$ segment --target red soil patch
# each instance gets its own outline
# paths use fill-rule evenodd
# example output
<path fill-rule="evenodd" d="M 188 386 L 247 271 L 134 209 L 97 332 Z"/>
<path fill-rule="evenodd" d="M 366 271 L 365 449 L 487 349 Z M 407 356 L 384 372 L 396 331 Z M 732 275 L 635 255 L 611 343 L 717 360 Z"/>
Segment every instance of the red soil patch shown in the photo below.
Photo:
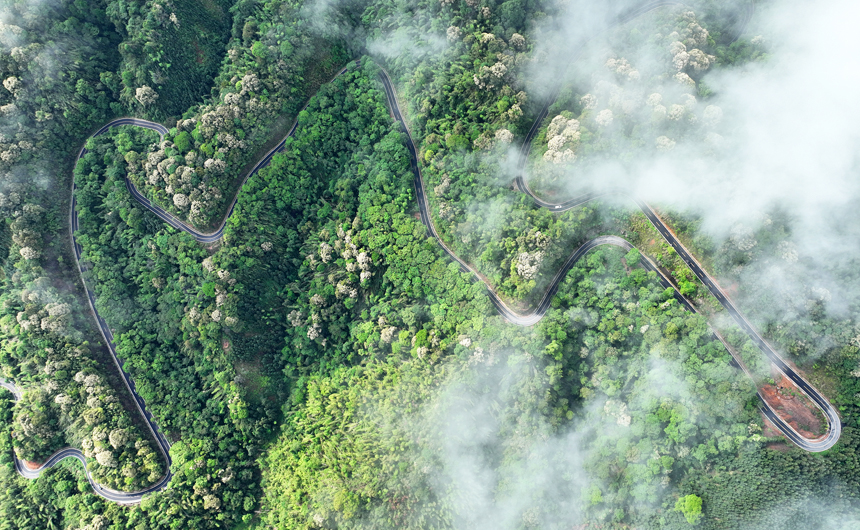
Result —
<path fill-rule="evenodd" d="M 39 464 L 27 461 L 23 461 L 25 467 L 30 470 L 36 470 L 40 468 L 42 464 Z"/>
<path fill-rule="evenodd" d="M 759 390 L 778 415 L 800 434 L 810 440 L 819 438 L 824 435 L 818 434 L 823 427 L 823 419 L 819 410 L 793 383 L 780 374 L 774 376 L 775 385 L 763 385 Z"/>

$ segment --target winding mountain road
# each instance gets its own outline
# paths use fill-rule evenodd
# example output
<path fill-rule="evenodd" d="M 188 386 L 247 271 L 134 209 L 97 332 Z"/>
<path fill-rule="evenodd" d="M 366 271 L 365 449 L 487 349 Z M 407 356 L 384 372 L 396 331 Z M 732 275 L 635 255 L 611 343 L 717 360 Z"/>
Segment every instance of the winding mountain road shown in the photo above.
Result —
<path fill-rule="evenodd" d="M 89 472 L 84 454 L 76 448 L 66 447 L 57 451 L 36 469 L 32 469 L 15 456 L 15 468 L 21 476 L 30 479 L 38 478 L 44 470 L 52 468 L 65 458 L 73 458 L 78 460 L 83 464 L 86 477 L 95 492 L 103 498 L 121 504 L 134 504 L 139 502 L 144 494 L 164 488 L 169 481 L 172 475 L 167 474 L 157 483 L 144 490 L 136 492 L 122 492 L 103 487 L 95 481 Z M 21 399 L 21 393 L 13 383 L 0 378 L 0 386 L 10 391 L 16 401 Z"/>
<path fill-rule="evenodd" d="M 761 410 L 791 441 L 807 451 L 822 451 L 834 446 L 841 432 L 841 422 L 832 405 L 790 367 L 760 336 L 648 205 L 636 197 L 632 198 L 649 220 L 754 342 L 774 363 L 793 382 L 824 412 L 829 424 L 828 434 L 820 440 L 807 440 L 780 418 L 759 393 Z M 622 238 L 610 235 L 601 236 L 587 242 L 572 253 L 554 277 L 536 308 L 528 314 L 520 314 L 510 308 L 470 265 L 454 253 L 444 242 L 434 226 L 412 135 L 401 113 L 396 93 L 387 73 L 383 70 L 380 78 L 393 115 L 406 134 L 420 216 L 429 233 L 464 272 L 471 272 L 475 281 L 482 281 L 487 289 L 490 300 L 502 316 L 512 323 L 524 326 L 534 325 L 545 315 L 560 284 L 574 264 L 591 250 L 602 245 L 612 245 L 629 251 L 634 246 Z M 146 494 L 168 487 L 171 477 L 169 443 L 137 390 L 133 378 L 122 368 L 123 362 L 117 355 L 112 331 L 96 309 L 94 292 L 87 286 L 85 275 L 87 268 L 82 262 L 81 247 L 74 235 L 79 226 L 73 182 L 69 224 L 74 253 L 91 310 L 116 365 L 125 383 L 167 463 L 168 473 L 156 484 L 139 492 L 119 492 L 105 488 L 94 481 L 87 470 L 86 475 L 96 493 L 108 500 L 124 504 L 138 503 Z M 134 199 L 169 225 L 193 236 L 200 243 L 211 243 L 222 239 L 227 220 L 233 213 L 239 193 L 233 199 L 227 214 L 217 229 L 211 232 L 201 232 L 152 202 L 137 189 L 132 182 L 126 179 L 128 190 Z M 562 212 L 614 191 L 586 194 L 558 204 L 544 201 L 531 192 L 521 175 L 515 182 L 518 189 L 530 196 L 538 206 L 557 212 Z M 55 452 L 39 469 L 31 470 L 16 458 L 16 468 L 23 477 L 36 478 L 45 469 L 52 467 L 65 458 L 77 458 L 86 467 L 86 459 L 79 449 L 65 448 Z M 134 126 L 153 130 L 163 138 L 169 131 L 163 125 L 135 118 L 121 118 L 109 122 L 90 137 L 97 137 L 118 126 Z M 645 269 L 656 272 L 663 287 L 672 288 L 679 304 L 694 313 L 696 308 L 676 290 L 670 280 L 651 262 L 643 256 L 641 263 Z M 296 132 L 297 119 L 287 135 L 254 166 L 242 183 L 268 165 L 276 153 L 283 151 L 287 139 Z M 672 1 L 654 1 L 617 18 L 613 24 L 624 23 L 656 8 L 680 3 Z M 557 94 L 557 89 L 539 114 L 523 145 L 523 154 L 527 155 L 532 142 Z M 0 385 L 10 390 L 17 400 L 21 393 L 14 384 L 0 379 Z M 79 151 L 78 160 L 88 153 L 85 147 Z M 741 30 L 751 14 L 751 8 L 742 21 Z M 581 54 L 582 45 L 573 56 L 573 60 Z"/>
<path fill-rule="evenodd" d="M 584 204 L 599 197 L 611 194 L 617 194 L 631 198 L 650 222 L 679 255 L 694 274 L 705 286 L 759 349 L 785 377 L 792 381 L 823 413 L 828 424 L 828 431 L 822 439 L 810 440 L 802 436 L 777 414 L 761 393 L 757 392 L 761 412 L 790 440 L 803 449 L 812 452 L 819 452 L 831 448 L 840 438 L 842 425 L 841 420 L 833 405 L 801 376 L 765 341 L 717 284 L 663 222 L 652 208 L 642 199 L 631 195 L 624 190 L 610 189 L 597 192 L 588 192 L 559 203 L 548 202 L 536 196 L 528 186 L 525 177 L 525 169 L 532 144 L 560 90 L 560 85 L 545 103 L 524 141 L 521 150 L 519 173 L 514 182 L 517 189 L 529 196 L 537 206 L 559 213 Z M 562 268 L 563 274 L 557 274 L 534 313 L 526 316 L 517 316 L 519 320 L 509 318 L 513 322 L 529 325 L 537 321 L 549 305 L 549 300 L 557 290 L 557 285 L 572 266 L 571 259 L 586 247 L 593 248 L 598 238 L 586 243 L 571 255 Z M 627 22 L 658 7 L 683 4 L 670 0 L 660 0 L 645 5 L 619 17 L 619 23 Z M 692 304 L 682 296 L 664 274 L 643 256 L 642 262 L 646 269 L 657 271 L 663 285 L 672 287 L 679 302 L 689 311 L 697 312 Z M 755 2 L 751 0 L 740 21 L 732 42 L 739 38 L 751 18 L 755 8 Z M 720 335 L 715 333 L 715 337 L 723 343 L 738 365 L 755 381 L 733 349 Z M 602 243 L 616 245 L 626 249 L 633 248 L 628 242 L 621 240 Z M 588 41 L 580 45 L 572 57 L 572 62 L 579 58 Z M 510 310 L 494 300 L 494 304 L 507 317 Z M 497 298 L 496 293 L 491 293 L 492 298 Z"/>
<path fill-rule="evenodd" d="M 810 384 L 792 369 L 756 331 L 708 274 L 657 215 L 651 207 L 641 199 L 630 196 L 650 222 L 673 248 L 756 345 L 786 377 L 790 379 L 823 413 L 828 423 L 828 432 L 822 439 L 810 440 L 802 436 L 787 422 L 781 418 L 759 392 L 760 409 L 787 438 L 804 450 L 816 453 L 831 448 L 841 436 L 841 421 L 834 407 Z M 619 236 L 601 236 L 586 242 L 571 254 L 551 281 L 544 295 L 534 310 L 526 314 L 520 314 L 508 307 L 491 286 L 482 280 L 478 272 L 451 250 L 439 236 L 432 221 L 416 149 L 406 123 L 399 110 L 396 93 L 387 74 L 383 71 L 382 82 L 394 116 L 402 125 L 407 138 L 421 219 L 432 236 L 449 256 L 460 265 L 462 271 L 472 273 L 475 279 L 484 282 L 491 302 L 509 322 L 523 326 L 532 326 L 544 317 L 560 284 L 576 262 L 591 250 L 602 245 L 614 245 L 628 251 L 634 246 Z M 537 206 L 556 212 L 564 212 L 610 193 L 624 193 L 618 190 L 588 193 L 560 203 L 553 203 L 542 200 L 529 189 L 523 176 L 528 152 L 541 124 L 535 123 L 524 141 L 520 176 L 514 181 L 517 188 L 531 197 Z M 675 297 L 684 308 L 692 312 L 697 312 L 692 303 L 684 297 L 663 273 L 643 255 L 640 263 L 647 270 L 656 272 L 661 284 L 666 288 L 672 288 Z M 724 343 L 737 364 L 743 368 L 743 362 L 719 334 L 714 336 Z M 551 99 L 540 114 L 545 120 Z"/>

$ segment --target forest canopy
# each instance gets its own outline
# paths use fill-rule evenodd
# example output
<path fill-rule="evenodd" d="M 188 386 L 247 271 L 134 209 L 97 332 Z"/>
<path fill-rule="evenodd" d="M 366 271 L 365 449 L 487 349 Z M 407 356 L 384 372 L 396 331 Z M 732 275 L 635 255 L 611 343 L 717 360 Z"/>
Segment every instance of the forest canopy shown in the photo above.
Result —
<path fill-rule="evenodd" d="M 741 111 L 732 106 L 730 82 L 779 63 L 763 22 L 780 3 L 753 11 L 749 2 L 697 0 L 685 6 L 522 0 L 450 0 L 321 2 L 296 0 L 54 0 L 0 5 L 0 357 L 0 393 L 0 529 L 536 528 L 801 529 L 859 521 L 860 331 L 855 261 L 835 260 L 816 283 L 795 214 L 779 201 L 750 217 L 714 220 L 713 212 L 675 200 L 684 193 L 647 196 L 662 221 L 768 341 L 837 408 L 843 435 L 833 448 L 813 455 L 792 444 L 763 416 L 758 393 L 800 434 L 812 439 L 827 433 L 827 419 L 802 391 L 779 373 L 629 195 L 618 192 L 624 174 L 693 161 L 684 187 L 699 188 L 743 142 Z M 79 452 L 87 467 L 69 458 L 27 480 L 15 466 L 37 467 L 65 447 Z M 624 238 L 631 247 L 597 246 L 570 262 L 579 247 L 603 235 Z M 501 305 L 523 315 L 541 306 L 543 317 L 525 326 L 499 312 Z M 90 483 L 141 496 L 130 505 L 116 503 Z M 524 190 L 549 203 L 573 207 L 541 207 Z"/>

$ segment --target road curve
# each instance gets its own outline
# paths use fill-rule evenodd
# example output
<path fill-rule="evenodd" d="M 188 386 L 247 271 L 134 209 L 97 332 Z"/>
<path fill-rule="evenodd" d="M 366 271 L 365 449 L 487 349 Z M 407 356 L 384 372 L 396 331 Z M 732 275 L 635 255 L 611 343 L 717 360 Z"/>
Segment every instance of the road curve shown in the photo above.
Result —
<path fill-rule="evenodd" d="M 812 452 L 819 452 L 831 448 L 841 436 L 841 421 L 834 407 L 811 385 L 791 368 L 755 330 L 647 203 L 638 198 L 632 197 L 652 224 L 675 250 L 753 341 L 771 360 L 784 375 L 791 380 L 822 410 L 828 423 L 828 431 L 824 438 L 813 440 L 805 438 L 779 416 L 759 392 L 759 408 L 772 423 L 791 441 L 803 449 Z M 521 314 L 509 308 L 493 289 L 485 282 L 489 298 L 498 311 L 508 320 L 516 325 L 531 326 L 538 322 L 550 307 L 551 300 L 567 273 L 577 261 L 595 247 L 603 245 L 613 245 L 628 250 L 634 248 L 632 244 L 617 236 L 600 236 L 580 246 L 570 255 L 551 281 L 545 293 L 534 310 L 526 314 Z M 383 71 L 381 78 L 394 117 L 401 123 L 407 139 L 421 219 L 431 235 L 440 245 L 450 258 L 458 263 L 462 271 L 472 273 L 476 280 L 480 279 L 479 273 L 452 251 L 439 236 L 430 216 L 430 209 L 420 168 L 417 162 L 418 156 L 407 125 L 400 112 L 396 94 L 387 73 Z M 526 157 L 522 156 L 521 176 L 516 177 L 515 184 L 519 190 L 529 195 L 538 206 L 556 212 L 563 212 L 610 193 L 624 193 L 617 190 L 588 193 L 573 198 L 562 203 L 550 203 L 539 198 L 530 190 L 522 176 Z M 683 297 L 667 277 L 643 255 L 641 263 L 646 270 L 657 272 L 660 283 L 665 287 L 673 289 L 674 296 L 684 308 L 692 312 L 697 312 L 691 302 Z M 719 334 L 714 335 L 726 345 L 736 364 L 752 378 L 734 351 Z M 526 138 L 523 149 L 525 156 L 539 127 L 537 123 Z M 544 118 L 551 101 L 546 104 L 541 114 Z"/>
<path fill-rule="evenodd" d="M 123 368 L 123 360 L 118 357 L 112 332 L 95 307 L 95 295 L 87 284 L 84 274 L 88 269 L 82 261 L 82 247 L 77 241 L 75 234 L 79 228 L 79 222 L 75 196 L 76 186 L 73 178 L 69 219 L 70 233 L 75 258 L 91 310 L 113 360 L 134 400 L 136 407 L 144 419 L 166 462 L 168 471 L 156 484 L 138 492 L 120 492 L 103 487 L 94 481 L 87 470 L 87 477 L 96 493 L 108 500 L 124 504 L 138 504 L 145 494 L 161 490 L 168 486 L 172 475 L 170 468 L 172 461 L 169 454 L 170 444 L 159 428 L 153 414 L 147 409 L 145 400 L 138 394 L 133 378 Z M 176 229 L 187 232 L 201 243 L 210 243 L 222 239 L 227 219 L 232 215 L 238 196 L 238 192 L 232 201 L 227 215 L 214 232 L 200 232 L 152 202 L 139 192 L 132 182 L 126 178 L 126 185 L 133 198 L 143 206 Z M 37 478 L 43 469 L 52 467 L 65 458 L 75 458 L 82 462 L 86 471 L 86 458 L 80 450 L 73 448 L 65 448 L 57 451 L 37 470 L 30 470 L 16 458 L 16 468 L 21 475 L 27 478 Z M 155 131 L 162 139 L 169 131 L 165 126 L 151 121 L 128 117 L 111 120 L 89 137 L 96 138 L 119 126 L 133 126 Z M 269 164 L 276 153 L 283 151 L 287 139 L 295 133 L 298 122 L 296 119 L 287 135 L 259 161 L 243 180 L 242 185 L 253 175 Z M 0 379 L 0 385 L 11 390 L 18 400 L 21 395 L 14 385 Z M 84 145 L 79 152 L 76 163 L 89 152 Z M 344 73 L 348 67 L 344 67 L 335 77 Z"/>
<path fill-rule="evenodd" d="M 832 446 L 839 437 L 841 423 L 831 405 L 810 385 L 793 371 L 755 331 L 647 205 L 637 200 L 651 221 L 684 258 L 696 274 L 707 278 L 706 284 L 730 312 L 765 353 L 824 411 L 830 423 L 829 435 L 822 441 L 808 441 L 798 434 L 773 411 L 760 395 L 762 410 L 790 440 L 808 451 L 822 451 Z M 167 462 L 169 472 L 156 484 L 140 492 L 119 492 L 105 488 L 94 482 L 87 470 L 87 477 L 96 493 L 106 499 L 119 503 L 130 504 L 139 502 L 145 494 L 163 489 L 168 486 L 171 478 L 169 444 L 136 389 L 133 379 L 122 367 L 122 360 L 117 355 L 111 330 L 95 308 L 95 298 L 84 277 L 87 268 L 81 261 L 81 247 L 74 236 L 79 226 L 73 181 L 70 214 L 70 232 L 75 256 L 90 306 L 113 359 Z M 518 325 L 529 326 L 539 321 L 545 314 L 562 280 L 577 261 L 596 246 L 613 245 L 628 250 L 634 248 L 628 241 L 616 236 L 601 236 L 586 243 L 573 252 L 555 276 L 537 307 L 530 313 L 522 315 L 510 309 L 488 284 L 484 283 L 491 301 L 503 317 Z M 398 105 L 396 93 L 384 69 L 380 77 L 393 115 L 406 133 L 421 220 L 432 236 L 464 272 L 471 272 L 475 281 L 483 281 L 474 269 L 447 247 L 438 234 L 432 220 L 414 142 Z M 200 232 L 150 201 L 126 178 L 128 189 L 133 198 L 168 224 L 191 235 L 200 243 L 211 243 L 222 239 L 227 220 L 233 213 L 239 193 L 234 196 L 227 214 L 217 229 L 211 232 Z M 86 469 L 86 459 L 79 449 L 65 448 L 55 452 L 38 470 L 29 470 L 16 458 L 16 468 L 23 477 L 35 478 L 45 469 L 66 458 L 78 458 Z M 532 193 L 521 176 L 516 183 L 519 189 L 530 195 L 539 206 L 558 211 L 564 211 L 604 194 L 587 194 L 559 204 L 544 202 Z M 154 130 L 162 137 L 169 132 L 163 125 L 135 118 L 121 118 L 109 122 L 93 134 L 91 138 L 102 135 L 113 127 L 128 125 Z M 284 150 L 286 140 L 296 132 L 297 119 L 287 135 L 254 166 L 242 183 L 270 163 L 275 154 Z M 652 2 L 617 18 L 615 24 L 623 23 L 656 8 L 681 3 L 667 0 Z M 524 143 L 523 149 L 526 155 L 555 95 L 552 96 L 540 113 Z M 653 263 L 643 256 L 642 267 L 657 273 L 660 283 L 666 288 L 674 286 Z M 696 311 L 691 303 L 673 289 L 677 301 L 690 311 Z M 0 386 L 10 389 L 18 400 L 21 395 L 14 385 L 0 379 Z M 79 152 L 78 160 L 88 153 L 85 147 Z M 741 26 L 749 20 L 751 8 Z M 346 67 L 336 75 L 346 72 Z"/>
<path fill-rule="evenodd" d="M 521 148 L 519 175 L 515 179 L 515 186 L 522 192 L 528 194 L 537 206 L 559 213 L 581 205 L 604 195 L 619 194 L 631 198 L 650 222 L 681 257 L 690 269 L 754 343 L 770 360 L 783 375 L 794 383 L 823 413 L 828 423 L 828 431 L 822 439 L 810 440 L 803 437 L 778 415 L 764 398 L 761 392 L 757 392 L 760 403 L 759 408 L 772 423 L 790 440 L 801 448 L 811 452 L 819 452 L 831 448 L 838 440 L 841 434 L 842 423 L 836 410 L 828 400 L 781 358 L 771 345 L 765 341 L 717 284 L 663 222 L 652 208 L 643 200 L 618 189 L 588 192 L 559 203 L 548 202 L 538 197 L 529 189 L 525 176 L 525 168 L 533 141 L 558 94 L 558 88 L 552 97 L 546 102 L 526 137 Z M 668 0 L 650 3 L 620 18 L 623 23 L 654 8 L 680 3 Z M 754 12 L 755 4 L 752 0 L 741 21 L 732 42 L 739 38 Z M 723 342 L 737 363 L 752 378 L 735 352 L 720 335 L 716 334 L 717 338 Z M 583 43 L 575 53 L 572 60 L 577 59 L 587 43 Z M 558 275 L 550 286 L 553 295 L 559 280 Z M 693 305 L 687 300 L 681 304 L 695 313 Z M 685 298 L 675 290 L 677 299 Z M 663 281 L 669 281 L 657 270 Z M 568 269 L 573 265 L 566 262 L 564 266 Z M 540 304 L 549 303 L 543 299 Z"/>
<path fill-rule="evenodd" d="M 15 467 L 19 474 L 28 479 L 38 478 L 44 470 L 54 467 L 61 461 L 67 458 L 75 458 L 83 464 L 86 476 L 94 491 L 105 499 L 121 504 L 134 504 L 139 502 L 144 494 L 163 488 L 170 479 L 170 475 L 166 475 L 156 484 L 144 490 L 136 492 L 123 492 L 106 488 L 95 482 L 88 469 L 84 454 L 76 448 L 66 447 L 55 452 L 43 463 L 36 469 L 30 469 L 14 454 Z M 0 379 L 0 386 L 9 390 L 17 401 L 21 399 L 21 393 L 17 387 L 10 382 Z"/>
<path fill-rule="evenodd" d="M 289 131 L 279 143 L 264 155 L 261 159 L 244 178 L 232 200 L 229 209 L 216 230 L 209 232 L 202 232 L 153 203 L 144 195 L 135 186 L 130 180 L 126 179 L 127 188 L 135 200 L 170 225 L 193 236 L 200 243 L 212 243 L 220 240 L 223 236 L 227 220 L 232 216 L 238 199 L 239 193 L 245 182 L 260 170 L 268 166 L 276 154 L 284 151 L 286 140 L 294 135 L 298 124 L 298 119 L 296 119 Z M 162 138 L 168 131 L 163 125 L 147 121 L 130 118 L 122 118 L 106 125 L 92 136 L 94 137 L 103 134 L 113 127 L 121 125 L 133 125 L 153 130 L 159 133 Z M 347 71 L 349 65 L 347 65 L 334 76 L 332 81 Z M 300 110 L 305 110 L 309 102 Z"/>
<path fill-rule="evenodd" d="M 757 392 L 760 410 L 788 439 L 803 449 L 812 452 L 820 452 L 830 448 L 840 439 L 842 423 L 835 408 L 810 384 L 787 364 L 757 332 L 648 204 L 636 197 L 631 197 L 653 225 L 682 258 L 695 275 L 699 278 L 756 345 L 788 379 L 792 381 L 823 413 L 828 423 L 828 431 L 823 438 L 812 440 L 806 439 L 777 414 L 761 393 Z M 492 288 L 485 282 L 489 298 L 501 315 L 514 324 L 525 326 L 535 325 L 545 314 L 560 283 L 576 262 L 589 251 L 600 245 L 614 245 L 629 251 L 634 246 L 618 236 L 601 236 L 585 243 L 570 255 L 551 281 L 544 295 L 534 310 L 526 314 L 520 314 L 509 308 Z M 421 219 L 430 233 L 452 260 L 458 263 L 462 271 L 472 273 L 474 278 L 480 279 L 478 272 L 453 252 L 439 236 L 430 216 L 430 210 L 414 144 L 406 122 L 400 112 L 395 91 L 388 75 L 383 69 L 382 81 L 394 118 L 400 122 L 407 137 Z M 611 193 L 627 193 L 615 189 L 581 194 L 561 203 L 553 203 L 542 200 L 529 189 L 524 178 L 525 166 L 532 142 L 558 93 L 558 89 L 545 104 L 523 143 L 520 170 L 520 174 L 515 180 L 516 188 L 530 196 L 537 206 L 560 213 Z M 697 312 L 691 302 L 683 297 L 667 277 L 649 260 L 643 256 L 641 263 L 648 270 L 656 272 L 663 287 L 672 287 L 676 300 L 689 311 Z M 679 3 L 668 0 L 653 2 L 619 18 L 620 24 L 656 8 Z M 735 362 L 756 383 L 734 351 L 718 333 L 714 336 L 726 345 Z M 734 41 L 740 36 L 754 9 L 755 3 L 751 2 Z M 576 60 L 587 43 L 583 43 L 571 59 Z"/>

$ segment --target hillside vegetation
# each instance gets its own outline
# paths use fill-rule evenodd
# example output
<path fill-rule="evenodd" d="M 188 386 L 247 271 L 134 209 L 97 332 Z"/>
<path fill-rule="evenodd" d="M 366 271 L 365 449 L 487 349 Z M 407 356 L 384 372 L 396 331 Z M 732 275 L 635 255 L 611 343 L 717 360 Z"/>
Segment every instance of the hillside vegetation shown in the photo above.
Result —
<path fill-rule="evenodd" d="M 785 260 L 786 281 L 802 281 L 789 215 L 777 208 L 763 214 L 761 227 L 738 227 L 723 241 L 710 237 L 700 212 L 656 205 L 681 240 L 727 287 L 766 338 L 801 368 L 838 408 L 845 425 L 840 443 L 826 453 L 808 454 L 777 437 L 760 415 L 754 387 L 710 330 L 721 328 L 762 382 L 770 369 L 744 334 L 725 322 L 717 303 L 629 201 L 607 195 L 559 215 L 540 208 L 511 185 L 520 161 L 517 149 L 547 101 L 546 71 L 563 80 L 524 163 L 530 186 L 552 201 L 602 186 L 589 172 L 606 162 L 657 161 L 694 146 L 713 161 L 732 131 L 729 111 L 715 106 L 711 75 L 724 69 L 749 67 L 770 58 L 766 41 L 733 37 L 745 4 L 702 2 L 660 9 L 614 28 L 568 69 L 571 50 L 548 31 L 585 7 L 546 0 L 304 2 L 276 0 L 59 0 L 41 3 L 13 2 L 2 8 L 0 116 L 0 373 L 24 392 L 19 402 L 0 389 L 0 529 L 530 528 L 799 529 L 858 519 L 859 342 L 852 293 L 841 309 L 828 305 L 830 293 L 812 289 L 789 304 L 747 278 Z M 95 327 L 68 240 L 72 179 L 80 225 L 76 233 L 97 310 L 113 332 L 118 355 L 171 446 L 171 485 L 128 507 L 96 495 L 79 464 L 69 459 L 32 481 L 17 475 L 13 456 L 39 463 L 65 445 L 82 449 L 94 480 L 106 487 L 132 492 L 153 484 L 168 472 Z M 393 119 L 380 78 L 383 67 L 390 75 L 417 150 L 434 224 L 442 240 L 506 301 L 523 312 L 534 307 L 563 261 L 581 244 L 601 234 L 624 236 L 640 249 L 595 248 L 567 272 L 546 316 L 533 327 L 518 327 L 503 319 L 490 302 L 484 284 L 451 262 L 420 221 L 407 135 Z M 169 226 L 132 198 L 127 180 L 158 205 L 202 231 L 218 227 L 236 197 L 222 240 L 206 245 Z M 162 140 L 152 131 L 122 125 L 87 141 L 88 136 L 120 115 L 152 119 L 169 128 Z M 693 315 L 641 263 L 654 261 L 701 312 Z M 246 179 L 247 171 L 296 124 L 295 131 L 267 167 Z M 836 270 L 848 284 L 855 273 Z M 774 318 L 772 306 L 790 308 Z"/>

